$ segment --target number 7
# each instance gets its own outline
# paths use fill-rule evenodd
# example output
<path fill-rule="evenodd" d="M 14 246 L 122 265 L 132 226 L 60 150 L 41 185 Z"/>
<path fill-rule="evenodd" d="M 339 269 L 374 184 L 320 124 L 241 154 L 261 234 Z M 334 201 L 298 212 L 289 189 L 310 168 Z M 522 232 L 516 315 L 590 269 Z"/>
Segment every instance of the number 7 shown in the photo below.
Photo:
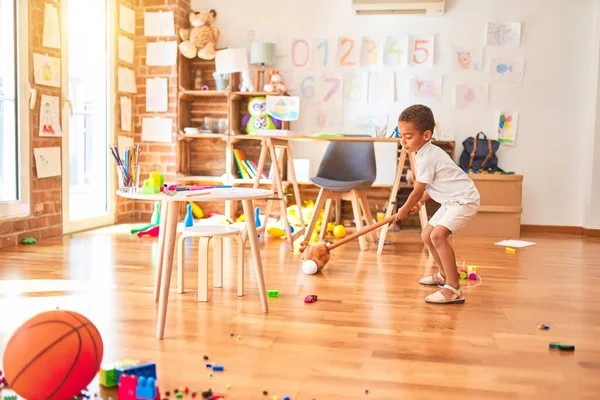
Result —
<path fill-rule="evenodd" d="M 339 88 L 341 84 L 341 79 L 334 77 L 330 77 L 332 78 L 324 78 L 325 82 L 333 82 L 333 84 L 330 90 L 329 91 L 325 96 L 323 100 L 325 101 L 329 101 L 329 100 L 335 93 Z"/>

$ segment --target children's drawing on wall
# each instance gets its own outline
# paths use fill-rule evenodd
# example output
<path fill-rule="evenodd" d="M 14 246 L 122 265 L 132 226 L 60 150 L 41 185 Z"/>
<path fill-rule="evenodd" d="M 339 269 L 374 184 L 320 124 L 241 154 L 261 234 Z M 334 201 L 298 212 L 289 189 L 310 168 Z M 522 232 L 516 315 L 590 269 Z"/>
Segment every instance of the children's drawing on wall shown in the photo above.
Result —
<path fill-rule="evenodd" d="M 522 82 L 523 78 L 525 59 L 523 58 L 514 59 L 502 58 L 495 58 L 491 60 L 490 73 L 493 81 L 505 81 Z"/>
<path fill-rule="evenodd" d="M 60 73 L 61 69 L 60 59 L 37 53 L 33 53 L 34 79 L 36 84 L 56 87 L 60 87 Z"/>
<path fill-rule="evenodd" d="M 456 46 L 452 48 L 450 61 L 452 62 L 450 66 L 452 70 L 482 70 L 483 66 L 483 49 L 479 48 L 475 48 L 457 47 Z"/>
<path fill-rule="evenodd" d="M 342 108 L 331 108 L 327 109 L 315 108 L 309 113 L 310 123 L 310 133 L 342 133 Z"/>
<path fill-rule="evenodd" d="M 350 123 L 349 131 L 353 133 L 351 134 L 366 135 L 376 137 L 387 137 L 388 120 L 390 116 L 386 115 L 369 115 L 359 114 L 353 118 L 353 119 Z M 393 131 L 392 131 L 389 136 L 393 136 Z"/>
<path fill-rule="evenodd" d="M 467 108 L 477 106 L 486 106 L 488 102 L 489 84 L 455 84 L 455 108 Z"/>
<path fill-rule="evenodd" d="M 442 98 L 442 78 L 432 79 L 426 80 L 414 78 L 411 78 L 410 83 L 410 95 L 411 99 L 424 99 L 428 98 L 432 99 L 436 98 L 438 100 Z"/>
<path fill-rule="evenodd" d="M 298 119 L 300 110 L 300 98 L 297 96 L 267 96 L 266 101 L 267 113 L 278 120 L 287 121 L 294 121 Z"/>
<path fill-rule="evenodd" d="M 503 144 L 510 145 L 514 145 L 516 139 L 518 119 L 518 112 L 513 112 L 501 111 L 497 117 L 496 122 L 496 127 L 498 135 L 498 141 Z"/>
<path fill-rule="evenodd" d="M 521 30 L 521 23 L 515 22 L 510 23 L 488 23 L 487 36 L 487 40 L 486 42 L 488 46 L 497 46 L 516 47 L 520 46 Z"/>
<path fill-rule="evenodd" d="M 59 98 L 55 96 L 51 96 L 43 94 L 41 98 L 40 111 L 39 134 L 40 137 L 58 137 L 62 136 L 62 133 L 60 125 L 59 110 Z"/>
<path fill-rule="evenodd" d="M 42 46 L 56 49 L 60 48 L 60 30 L 59 25 L 58 12 L 56 6 L 48 3 L 45 3 L 42 44 Z"/>

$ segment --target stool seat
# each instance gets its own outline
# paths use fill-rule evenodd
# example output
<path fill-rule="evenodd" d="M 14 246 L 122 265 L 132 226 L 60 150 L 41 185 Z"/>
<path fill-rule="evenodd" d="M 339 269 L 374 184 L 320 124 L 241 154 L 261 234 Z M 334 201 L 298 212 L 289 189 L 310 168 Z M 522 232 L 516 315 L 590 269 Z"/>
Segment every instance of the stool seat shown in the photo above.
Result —
<path fill-rule="evenodd" d="M 233 226 L 227 225 L 203 225 L 198 226 L 194 226 L 185 228 L 182 230 L 182 234 L 189 237 L 190 236 L 202 237 L 229 236 L 239 235 L 242 231 L 238 228 Z"/>

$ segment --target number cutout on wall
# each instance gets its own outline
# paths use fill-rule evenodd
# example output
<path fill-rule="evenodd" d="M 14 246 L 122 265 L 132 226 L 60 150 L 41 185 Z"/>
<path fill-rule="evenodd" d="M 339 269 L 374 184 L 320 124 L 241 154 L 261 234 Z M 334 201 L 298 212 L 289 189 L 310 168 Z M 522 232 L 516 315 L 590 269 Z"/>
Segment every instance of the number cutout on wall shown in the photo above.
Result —
<path fill-rule="evenodd" d="M 292 64 L 296 67 L 310 67 L 311 51 L 309 42 L 305 39 L 293 38 L 291 44 L 291 58 Z"/>
<path fill-rule="evenodd" d="M 330 41 L 326 38 L 318 38 L 320 39 L 315 39 L 313 49 L 314 49 L 313 53 L 313 57 L 315 65 L 313 66 L 317 67 L 318 66 L 327 67 L 329 63 L 330 54 L 329 45 Z"/>
<path fill-rule="evenodd" d="M 411 39 L 411 45 L 410 64 L 414 66 L 421 66 L 425 67 L 432 68 L 434 64 L 434 36 L 432 35 L 430 36 L 413 36 Z"/>
<path fill-rule="evenodd" d="M 319 100 L 327 104 L 341 104 L 343 101 L 343 74 L 339 73 L 324 73 L 321 77 L 321 81 L 318 86 Z"/>
<path fill-rule="evenodd" d="M 314 75 L 308 75 L 303 77 L 301 81 L 300 86 L 301 95 L 302 99 L 309 101 L 315 100 L 316 88 L 316 83 Z"/>
<path fill-rule="evenodd" d="M 361 67 L 365 67 L 369 68 L 381 66 L 383 59 L 383 42 L 374 38 L 368 37 L 363 37 L 362 39 L 360 57 L 360 63 Z"/>
<path fill-rule="evenodd" d="M 372 71 L 369 77 L 368 102 L 385 102 L 392 103 L 395 99 L 395 94 L 394 75 L 393 71 Z"/>
<path fill-rule="evenodd" d="M 339 37 L 338 40 L 337 66 L 342 67 L 354 67 L 358 66 L 359 52 L 359 48 L 353 38 L 345 37 Z"/>
<path fill-rule="evenodd" d="M 386 67 L 393 68 L 405 67 L 408 65 L 409 41 L 409 36 L 402 36 L 394 37 L 390 36 L 386 38 L 384 56 L 384 63 Z"/>
<path fill-rule="evenodd" d="M 367 102 L 367 95 L 369 75 L 368 72 L 350 72 L 344 74 L 344 98 L 346 101 L 359 102 Z"/>

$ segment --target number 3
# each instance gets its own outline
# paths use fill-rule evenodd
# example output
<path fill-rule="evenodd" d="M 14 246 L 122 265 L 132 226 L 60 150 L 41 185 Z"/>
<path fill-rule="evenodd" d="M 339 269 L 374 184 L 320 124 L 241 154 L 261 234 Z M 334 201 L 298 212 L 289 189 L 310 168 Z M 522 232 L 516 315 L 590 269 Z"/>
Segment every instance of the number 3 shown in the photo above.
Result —
<path fill-rule="evenodd" d="M 414 44 L 413 53 L 413 62 L 416 64 L 421 64 L 426 63 L 429 57 L 429 50 L 428 48 L 429 44 L 429 40 L 415 40 Z M 424 57 L 420 59 L 416 56 L 419 51 L 424 53 Z M 423 44 L 423 46 L 419 45 Z"/>

